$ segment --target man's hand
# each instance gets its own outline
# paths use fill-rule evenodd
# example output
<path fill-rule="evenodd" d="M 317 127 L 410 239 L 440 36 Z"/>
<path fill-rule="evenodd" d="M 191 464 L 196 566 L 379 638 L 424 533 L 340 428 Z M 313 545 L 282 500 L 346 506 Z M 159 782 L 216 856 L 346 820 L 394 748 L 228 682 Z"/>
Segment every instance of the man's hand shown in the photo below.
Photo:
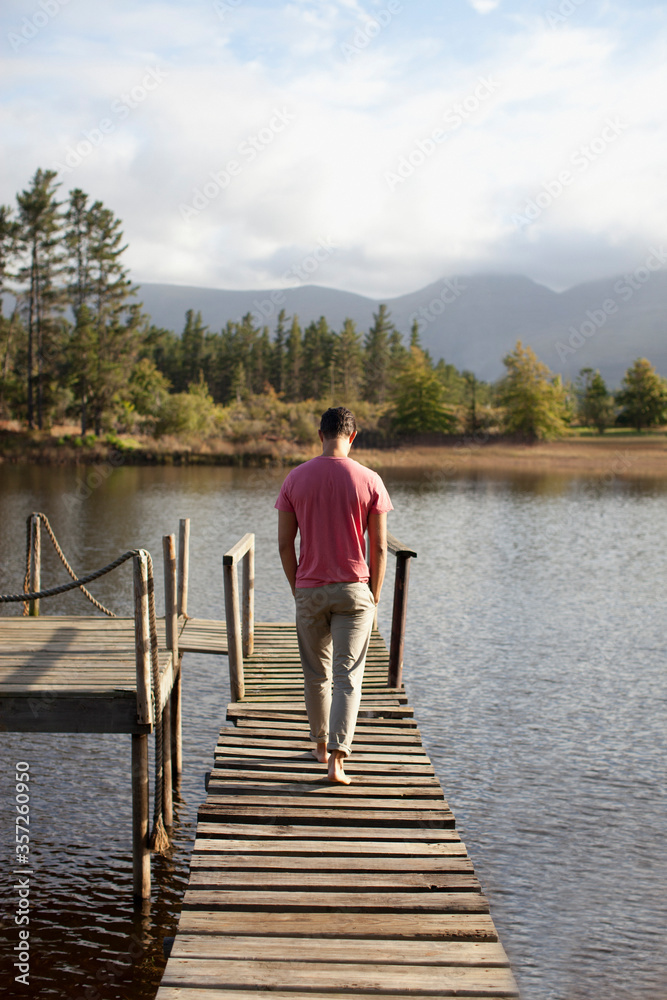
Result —
<path fill-rule="evenodd" d="M 282 565 L 293 594 L 295 596 L 297 562 L 295 544 L 298 527 L 296 516 L 293 512 L 279 510 L 278 533 L 278 539 L 279 551 Z"/>
<path fill-rule="evenodd" d="M 385 574 L 387 559 L 387 513 L 370 512 L 368 519 L 369 553 L 370 576 L 369 585 L 376 604 L 378 604 Z"/>

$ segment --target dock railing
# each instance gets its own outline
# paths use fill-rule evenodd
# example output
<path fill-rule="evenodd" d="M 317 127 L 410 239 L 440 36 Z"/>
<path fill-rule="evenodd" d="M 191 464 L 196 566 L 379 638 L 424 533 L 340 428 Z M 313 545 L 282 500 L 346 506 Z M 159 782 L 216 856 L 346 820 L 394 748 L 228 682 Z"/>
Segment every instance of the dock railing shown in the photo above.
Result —
<path fill-rule="evenodd" d="M 417 553 L 405 545 L 388 531 L 387 536 L 387 543 L 388 551 L 396 556 L 396 561 L 389 659 L 388 686 L 396 688 L 402 687 L 402 675 L 407 608 L 408 587 L 409 581 L 410 559 L 416 558 Z"/>
<path fill-rule="evenodd" d="M 231 697 L 235 702 L 244 698 L 244 658 L 252 654 L 254 643 L 255 534 L 248 533 L 223 555 L 223 573 Z M 402 687 L 402 674 L 407 607 L 410 559 L 416 557 L 417 553 L 398 540 L 393 534 L 387 532 L 387 548 L 396 558 L 389 660 L 388 686 L 398 688 Z M 238 564 L 242 563 L 242 587 L 239 591 Z"/>
<path fill-rule="evenodd" d="M 244 697 L 244 681 L 243 658 L 252 654 L 254 647 L 254 619 L 255 537 L 254 533 L 247 533 L 229 550 L 223 556 L 223 572 L 231 696 L 235 702 Z M 242 565 L 242 587 L 241 602 L 239 598 L 238 565 L 240 561 Z"/>

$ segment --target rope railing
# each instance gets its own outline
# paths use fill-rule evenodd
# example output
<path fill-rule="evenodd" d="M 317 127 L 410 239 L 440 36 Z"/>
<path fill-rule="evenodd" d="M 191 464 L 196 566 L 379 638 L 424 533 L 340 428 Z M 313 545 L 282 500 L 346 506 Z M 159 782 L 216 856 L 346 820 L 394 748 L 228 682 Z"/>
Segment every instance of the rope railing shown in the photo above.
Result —
<path fill-rule="evenodd" d="M 75 578 L 73 582 L 37 591 L 11 595 L 0 595 L 0 603 L 22 602 L 26 603 L 58 595 L 77 588 L 82 588 L 82 585 L 97 579 L 113 570 L 135 555 L 140 550 L 129 550 L 111 563 L 101 569 L 80 578 Z M 106 612 L 114 617 L 113 612 Z"/>
<path fill-rule="evenodd" d="M 35 589 L 30 587 L 31 565 L 36 576 L 39 576 L 39 566 L 41 555 L 41 545 L 39 535 L 39 523 L 43 524 L 58 556 L 72 580 L 77 580 L 77 576 L 65 556 L 46 515 L 39 512 L 34 512 L 27 518 L 26 567 L 24 582 L 24 590 Z M 115 613 L 103 606 L 80 582 L 76 584 L 87 599 L 100 611 L 110 617 L 116 617 Z M 29 614 L 29 606 L 26 601 L 23 612 L 24 617 Z"/>
<path fill-rule="evenodd" d="M 80 589 L 96 607 L 111 617 L 117 617 L 102 605 L 83 586 L 111 572 L 130 559 L 142 557 L 146 559 L 146 592 L 148 608 L 151 672 L 151 692 L 155 737 L 155 787 L 153 825 L 149 846 L 156 852 L 164 854 L 169 845 L 169 839 L 164 825 L 163 790 L 164 767 L 163 754 L 163 721 L 160 700 L 160 672 L 158 651 L 157 618 L 155 604 L 153 563 L 149 552 L 141 549 L 128 550 L 107 565 L 78 579 L 65 557 L 46 516 L 40 513 L 32 513 L 28 519 L 28 537 L 27 570 L 24 582 L 24 593 L 0 595 L 0 603 L 24 603 L 27 610 L 30 603 L 62 594 L 74 589 Z M 28 591 L 35 526 L 40 521 L 44 524 L 65 567 L 73 578 L 71 582 L 54 587 Z"/>

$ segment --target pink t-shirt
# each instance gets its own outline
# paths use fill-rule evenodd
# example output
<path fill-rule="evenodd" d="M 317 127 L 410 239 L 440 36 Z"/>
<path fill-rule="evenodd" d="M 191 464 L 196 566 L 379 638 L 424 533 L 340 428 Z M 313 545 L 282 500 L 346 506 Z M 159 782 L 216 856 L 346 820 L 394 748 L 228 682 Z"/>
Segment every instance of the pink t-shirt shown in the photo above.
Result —
<path fill-rule="evenodd" d="M 365 533 L 370 512 L 385 513 L 393 509 L 389 496 L 380 476 L 348 457 L 318 456 L 293 469 L 286 477 L 275 506 L 278 510 L 293 512 L 296 516 L 300 534 L 300 554 L 296 578 L 296 587 L 316 587 L 338 582 L 368 582 L 370 577 L 365 557 Z"/>

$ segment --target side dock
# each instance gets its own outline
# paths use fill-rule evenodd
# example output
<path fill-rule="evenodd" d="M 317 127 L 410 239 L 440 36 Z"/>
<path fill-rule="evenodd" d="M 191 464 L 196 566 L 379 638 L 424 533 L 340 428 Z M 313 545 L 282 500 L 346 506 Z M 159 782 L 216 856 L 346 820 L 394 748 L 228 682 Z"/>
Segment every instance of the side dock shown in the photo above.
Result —
<path fill-rule="evenodd" d="M 204 1000 L 219 995 L 229 1000 L 246 1000 L 267 990 L 280 1000 L 384 997 L 393 1000 L 408 997 L 518 997 L 516 986 L 479 883 L 425 748 L 401 683 L 391 684 L 389 652 L 378 632 L 374 632 L 367 663 L 353 755 L 345 765 L 354 782 L 348 787 L 329 784 L 324 769 L 311 755 L 295 629 L 289 624 L 252 625 L 252 607 L 246 607 L 242 629 L 238 599 L 232 619 L 227 613 L 231 662 L 235 630 L 243 633 L 244 658 L 232 668 L 232 687 L 243 690 L 227 708 L 230 725 L 220 732 L 205 801 L 200 808 L 189 882 L 178 928 L 156 1000 Z M 206 644 L 221 647 L 228 637 L 208 623 Z M 187 622 L 181 644 L 187 649 L 189 627 L 199 649 L 201 624 Z M 240 556 L 252 547 L 238 543 Z"/>

